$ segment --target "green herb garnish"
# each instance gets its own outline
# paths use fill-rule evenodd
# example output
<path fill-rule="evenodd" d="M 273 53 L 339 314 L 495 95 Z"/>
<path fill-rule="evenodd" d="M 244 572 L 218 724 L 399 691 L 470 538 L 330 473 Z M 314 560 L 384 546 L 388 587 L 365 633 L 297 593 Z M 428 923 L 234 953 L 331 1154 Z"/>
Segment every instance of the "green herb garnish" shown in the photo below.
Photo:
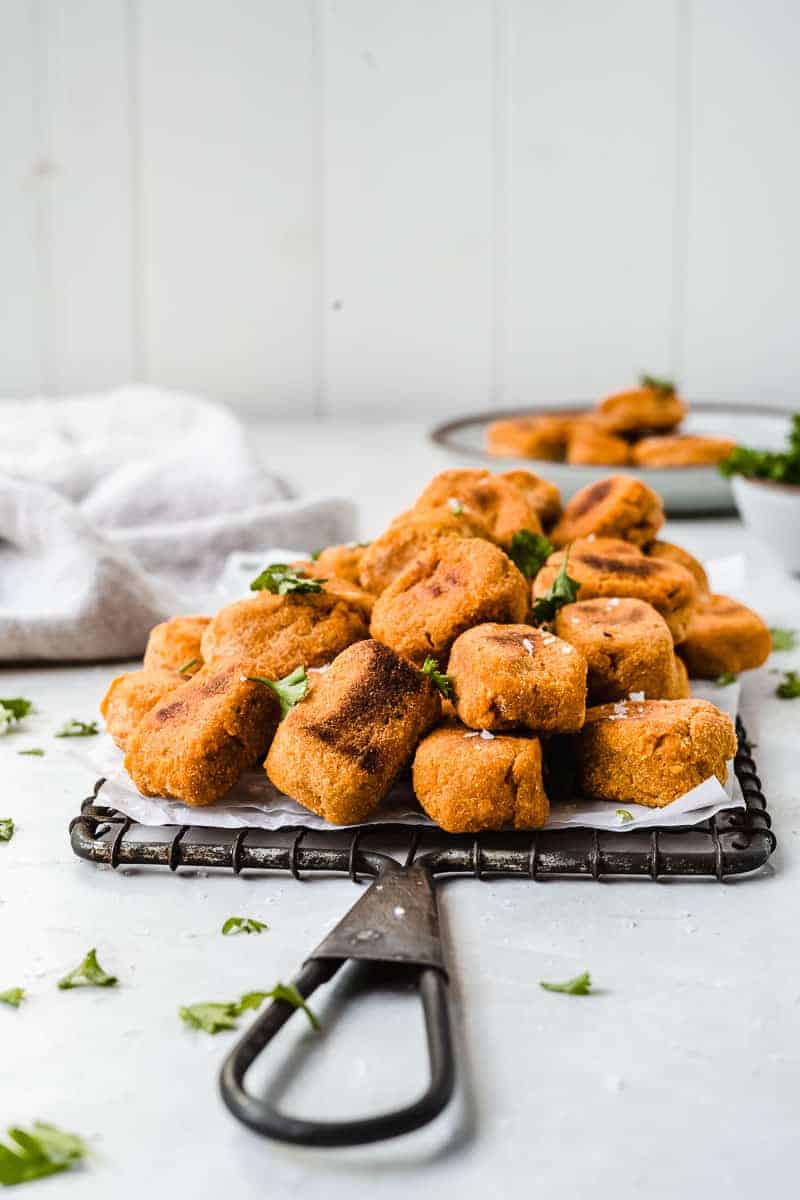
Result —
<path fill-rule="evenodd" d="M 25 996 L 25 989 L 18 987 L 12 987 L 0 993 L 0 1002 L 18 1008 Z"/>
<path fill-rule="evenodd" d="M 247 676 L 250 681 L 258 682 L 272 689 L 278 697 L 280 703 L 281 721 L 295 705 L 306 696 L 309 688 L 309 683 L 305 667 L 300 666 L 281 680 L 275 681 L 259 676 Z"/>
<path fill-rule="evenodd" d="M 221 931 L 223 935 L 230 935 L 236 933 L 259 933 L 268 928 L 268 925 L 252 918 L 247 918 L 236 916 L 228 918 L 224 923 Z"/>
<path fill-rule="evenodd" d="M 429 655 L 425 660 L 421 669 L 422 673 L 430 677 L 443 696 L 448 699 L 452 697 L 452 682 L 449 676 L 439 671 L 438 666 L 438 661 Z"/>
<path fill-rule="evenodd" d="M 178 668 L 178 673 L 182 675 L 188 672 L 195 666 L 199 664 L 201 660 L 197 657 L 193 657 L 188 660 L 183 665 Z"/>
<path fill-rule="evenodd" d="M 270 565 L 251 582 L 250 589 L 255 591 L 266 590 L 273 594 L 284 595 L 294 592 L 301 593 L 316 593 L 322 591 L 322 586 L 327 580 L 307 577 L 302 567 L 291 568 L 288 564 L 275 563 Z"/>
<path fill-rule="evenodd" d="M 30 700 L 19 697 L 15 698 L 0 699 L 0 734 L 7 733 L 13 724 L 16 724 L 31 712 L 33 706 Z"/>
<path fill-rule="evenodd" d="M 800 673 L 794 670 L 791 670 L 784 673 L 784 678 L 776 688 L 775 694 L 782 699 L 789 699 L 800 698 Z"/>
<path fill-rule="evenodd" d="M 665 396 L 674 395 L 676 391 L 676 386 L 674 382 L 670 380 L 646 374 L 641 374 L 639 378 L 640 386 L 660 393 Z"/>
<path fill-rule="evenodd" d="M 729 686 L 737 681 L 737 675 L 731 672 L 724 672 L 718 676 L 715 681 L 716 686 L 721 687 Z"/>
<path fill-rule="evenodd" d="M 568 981 L 561 983 L 555 983 L 540 981 L 540 987 L 547 991 L 567 994 L 572 995 L 586 995 L 590 993 L 591 987 L 591 981 L 589 972 L 585 971 L 584 973 Z"/>
<path fill-rule="evenodd" d="M 556 550 L 547 537 L 541 534 L 536 534 L 526 529 L 521 529 L 513 534 L 509 552 L 509 556 L 524 576 L 529 579 L 533 579 L 549 556 Z"/>
<path fill-rule="evenodd" d="M 634 820 L 633 816 L 628 809 L 619 808 L 614 812 L 621 824 L 625 824 Z"/>
<path fill-rule="evenodd" d="M 18 751 L 18 754 L 22 756 L 27 756 L 44 757 L 45 751 L 41 748 L 36 747 Z"/>
<path fill-rule="evenodd" d="M 320 1023 L 298 990 L 294 985 L 285 985 L 279 982 L 269 991 L 255 991 L 244 994 L 238 1002 L 215 1002 L 182 1007 L 179 1011 L 180 1018 L 191 1026 L 212 1034 L 223 1030 L 236 1028 L 237 1018 L 249 1009 L 257 1010 L 265 999 L 284 1001 L 304 1010 L 314 1030 L 319 1030 Z"/>
<path fill-rule="evenodd" d="M 96 721 L 86 722 L 74 719 L 71 719 L 63 724 L 61 728 L 53 735 L 58 738 L 95 736 L 100 732 Z"/>
<path fill-rule="evenodd" d="M 768 479 L 775 482 L 796 485 L 800 484 L 800 413 L 794 413 L 786 451 L 780 452 L 752 449 L 741 446 L 735 446 L 726 459 L 719 463 L 719 471 L 727 477 L 737 474 L 750 478 Z"/>
<path fill-rule="evenodd" d="M 117 978 L 107 973 L 98 963 L 96 949 L 92 948 L 87 953 L 81 963 L 58 982 L 58 989 L 67 990 L 78 987 L 106 987 L 115 986 L 118 982 Z"/>
<path fill-rule="evenodd" d="M 15 827 L 13 819 L 9 818 L 0 818 L 0 841 L 9 842 L 13 836 Z"/>
<path fill-rule="evenodd" d="M 772 627 L 770 631 L 772 642 L 772 651 L 777 652 L 791 651 L 797 647 L 797 634 L 795 630 L 786 628 Z"/>
<path fill-rule="evenodd" d="M 559 609 L 565 605 L 575 602 L 581 584 L 569 576 L 567 570 L 570 551 L 571 547 L 567 547 L 562 565 L 559 572 L 548 591 L 542 596 L 536 599 L 533 604 L 533 618 L 538 623 L 552 620 Z"/>
<path fill-rule="evenodd" d="M 316 562 L 319 558 L 322 553 L 324 548 L 318 548 L 311 551 L 310 556 L 311 561 Z"/>
<path fill-rule="evenodd" d="M 64 1132 L 52 1125 L 36 1121 L 30 1131 L 12 1127 L 7 1130 L 7 1135 L 13 1146 L 0 1142 L 0 1185 L 11 1186 L 31 1181 L 64 1171 L 87 1155 L 88 1149 L 83 1140 L 75 1135 Z"/>

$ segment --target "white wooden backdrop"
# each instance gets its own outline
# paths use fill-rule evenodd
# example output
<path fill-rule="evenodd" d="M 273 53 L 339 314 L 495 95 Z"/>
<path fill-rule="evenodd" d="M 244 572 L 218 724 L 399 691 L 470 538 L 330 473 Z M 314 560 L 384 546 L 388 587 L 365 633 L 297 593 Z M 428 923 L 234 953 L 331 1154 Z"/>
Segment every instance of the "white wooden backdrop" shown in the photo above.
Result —
<path fill-rule="evenodd" d="M 800 113 L 800 5 L 792 0 L 170 0 L 0 0 L 0 394 L 59 393 L 137 379 L 202 391 L 266 415 L 432 416 L 500 404 L 591 395 L 626 382 L 639 367 L 678 374 L 691 396 L 791 401 L 800 372 L 800 171 L 797 148 Z"/>

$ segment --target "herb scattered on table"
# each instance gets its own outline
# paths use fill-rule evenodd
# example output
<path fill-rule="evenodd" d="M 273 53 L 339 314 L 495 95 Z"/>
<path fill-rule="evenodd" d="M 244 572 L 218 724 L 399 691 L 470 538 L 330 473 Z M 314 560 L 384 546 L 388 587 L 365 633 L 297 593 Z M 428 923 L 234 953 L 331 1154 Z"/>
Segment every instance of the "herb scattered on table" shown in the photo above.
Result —
<path fill-rule="evenodd" d="M 665 396 L 674 395 L 676 391 L 676 386 L 674 382 L 670 380 L 647 374 L 641 374 L 639 379 L 641 387 L 656 391 Z"/>
<path fill-rule="evenodd" d="M 731 685 L 737 681 L 737 675 L 728 671 L 729 672 L 724 672 L 717 677 L 715 681 L 716 686 L 721 687 L 726 687 Z"/>
<path fill-rule="evenodd" d="M 273 594 L 284 595 L 295 592 L 300 593 L 316 593 L 322 591 L 322 586 L 327 580 L 307 577 L 302 567 L 294 568 L 282 563 L 273 563 L 260 573 L 250 584 L 250 589 L 255 591 L 266 590 Z"/>
<path fill-rule="evenodd" d="M 438 662 L 435 658 L 428 656 L 425 660 L 421 669 L 422 673 L 430 677 L 442 695 L 448 699 L 452 697 L 452 682 L 449 676 L 439 671 Z"/>
<path fill-rule="evenodd" d="M 182 675 L 188 672 L 200 663 L 200 659 L 197 657 L 193 657 L 178 668 L 178 674 Z"/>
<path fill-rule="evenodd" d="M 0 1002 L 13 1007 L 18 1008 L 25 996 L 25 989 L 18 987 L 12 987 L 0 993 Z"/>
<path fill-rule="evenodd" d="M 278 982 L 270 991 L 255 991 L 246 993 L 236 1002 L 216 1002 L 196 1004 L 180 1008 L 179 1013 L 182 1020 L 192 1027 L 213 1034 L 223 1030 L 236 1028 L 237 1018 L 250 1009 L 258 1010 L 265 999 L 284 1001 L 305 1012 L 314 1030 L 320 1030 L 319 1021 L 296 987 Z"/>
<path fill-rule="evenodd" d="M 533 618 L 538 623 L 551 621 L 559 609 L 565 605 L 575 602 L 581 584 L 568 575 L 568 561 L 571 547 L 567 547 L 564 559 L 559 572 L 547 592 L 535 600 L 533 606 Z"/>
<path fill-rule="evenodd" d="M 118 982 L 118 978 L 106 972 L 98 962 L 96 949 L 92 948 L 87 953 L 81 963 L 58 982 L 58 988 L 64 990 L 80 987 L 94 986 L 99 987 L 106 987 L 115 986 Z"/>
<path fill-rule="evenodd" d="M 568 981 L 561 983 L 556 983 L 540 981 L 540 987 L 547 991 L 567 994 L 572 995 L 586 995 L 590 993 L 591 989 L 590 972 L 586 971 L 584 973 Z"/>
<path fill-rule="evenodd" d="M 770 629 L 772 644 L 772 650 L 775 652 L 781 652 L 794 650 L 797 645 L 797 634 L 795 630 L 791 629 L 776 627 Z"/>
<path fill-rule="evenodd" d="M 790 670 L 784 673 L 784 678 L 778 685 L 775 690 L 775 694 L 782 699 L 789 699 L 800 698 L 800 673 L 794 670 Z"/>
<path fill-rule="evenodd" d="M 279 680 L 275 681 L 259 676 L 248 676 L 247 679 L 254 682 L 258 682 L 272 689 L 276 694 L 280 703 L 281 721 L 295 705 L 307 695 L 309 683 L 305 667 L 299 666 L 287 676 Z"/>
<path fill-rule="evenodd" d="M 513 534 L 509 552 L 509 556 L 524 576 L 529 579 L 533 579 L 549 556 L 554 553 L 555 548 L 545 535 L 534 533 L 526 529 L 520 529 Z"/>
<path fill-rule="evenodd" d="M 45 751 L 41 748 L 36 747 L 18 751 L 18 754 L 22 756 L 44 757 Z"/>
<path fill-rule="evenodd" d="M 238 933 L 244 933 L 248 934 L 259 933 L 268 928 L 268 925 L 253 918 L 249 918 L 236 916 L 231 916 L 224 923 L 221 930 L 222 934 L 226 936 Z"/>
<path fill-rule="evenodd" d="M 736 446 L 719 465 L 720 472 L 727 477 L 738 474 L 748 478 L 765 479 L 775 482 L 796 485 L 800 484 L 800 413 L 794 413 L 786 451 L 776 452 Z"/>
<path fill-rule="evenodd" d="M 15 827 L 13 819 L 9 818 L 0 818 L 0 841 L 10 841 L 13 836 Z"/>
<path fill-rule="evenodd" d="M 31 1181 L 64 1171 L 87 1156 L 88 1149 L 84 1141 L 77 1136 L 60 1130 L 53 1125 L 36 1121 L 30 1131 L 12 1127 L 7 1130 L 7 1135 L 13 1146 L 0 1142 L 0 1185 L 10 1186 Z"/>
<path fill-rule="evenodd" d="M 628 809 L 619 808 L 614 812 L 621 824 L 625 824 L 634 820 L 633 816 Z"/>
<path fill-rule="evenodd" d="M 31 712 L 33 706 L 31 701 L 24 698 L 23 697 L 0 699 L 0 735 L 8 733 L 12 726 L 16 725 Z"/>
<path fill-rule="evenodd" d="M 74 719 L 70 719 L 53 735 L 57 738 L 78 737 L 94 736 L 100 732 L 96 721 L 86 722 Z"/>

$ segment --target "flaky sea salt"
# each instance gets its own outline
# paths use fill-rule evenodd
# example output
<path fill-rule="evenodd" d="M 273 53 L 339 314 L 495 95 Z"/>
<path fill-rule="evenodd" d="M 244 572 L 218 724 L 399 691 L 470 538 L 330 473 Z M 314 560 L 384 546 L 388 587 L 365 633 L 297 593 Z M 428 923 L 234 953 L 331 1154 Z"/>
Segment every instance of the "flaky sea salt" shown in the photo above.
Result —
<path fill-rule="evenodd" d="M 610 609 L 618 606 L 620 602 L 619 598 L 616 597 L 609 600 L 607 604 L 607 608 Z"/>
<path fill-rule="evenodd" d="M 629 700 L 636 702 L 643 702 L 645 698 L 645 694 L 644 691 L 638 691 L 629 693 Z"/>
<path fill-rule="evenodd" d="M 467 739 L 478 737 L 481 735 L 478 731 L 473 731 L 463 734 L 464 738 Z"/>
<path fill-rule="evenodd" d="M 562 653 L 568 655 L 573 652 L 573 648 L 570 644 L 566 644 L 561 647 Z"/>
<path fill-rule="evenodd" d="M 328 663 L 316 668 L 309 668 L 308 671 L 310 673 L 317 673 L 322 674 L 328 671 L 332 664 Z"/>
<path fill-rule="evenodd" d="M 522 638 L 522 644 L 524 648 L 528 655 L 532 655 L 534 648 L 532 642 L 527 638 Z"/>
<path fill-rule="evenodd" d="M 494 740 L 495 735 L 490 731 L 486 729 L 480 730 L 480 736 L 482 740 Z"/>

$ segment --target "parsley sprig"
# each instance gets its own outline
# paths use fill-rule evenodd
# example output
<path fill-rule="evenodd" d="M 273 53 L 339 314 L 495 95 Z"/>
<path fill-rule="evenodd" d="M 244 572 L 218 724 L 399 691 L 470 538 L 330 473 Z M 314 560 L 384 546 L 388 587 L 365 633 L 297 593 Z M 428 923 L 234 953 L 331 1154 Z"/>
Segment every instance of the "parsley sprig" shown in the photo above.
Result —
<path fill-rule="evenodd" d="M 52 1125 L 36 1121 L 29 1132 L 15 1126 L 7 1130 L 7 1136 L 12 1145 L 0 1142 L 0 1185 L 11 1186 L 31 1181 L 64 1171 L 88 1155 L 88 1149 L 84 1141 L 76 1135 L 65 1132 Z"/>
<path fill-rule="evenodd" d="M 615 814 L 621 824 L 626 824 L 634 820 L 633 816 L 628 809 L 619 808 L 615 810 Z"/>
<path fill-rule="evenodd" d="M 549 556 L 554 552 L 555 548 L 544 534 L 538 534 L 526 529 L 520 529 L 513 534 L 509 552 L 509 556 L 524 576 L 529 579 L 533 579 Z"/>
<path fill-rule="evenodd" d="M 746 477 L 771 480 L 775 482 L 796 485 L 800 484 L 800 413 L 794 413 L 786 451 L 776 452 L 736 446 L 719 465 L 720 472 L 727 477 L 738 474 Z"/>
<path fill-rule="evenodd" d="M 278 563 L 273 563 L 260 573 L 250 584 L 250 589 L 254 591 L 266 590 L 273 594 L 284 595 L 291 593 L 317 593 L 322 591 L 322 584 L 328 580 L 308 577 L 302 567 L 292 567 L 288 564 Z"/>
<path fill-rule="evenodd" d="M 9 842 L 13 836 L 15 827 L 13 818 L 0 818 L 0 841 Z"/>
<path fill-rule="evenodd" d="M 422 673 L 430 677 L 442 695 L 447 699 L 451 698 L 453 693 L 452 682 L 449 676 L 439 671 L 438 662 L 435 658 L 428 656 L 425 660 L 421 669 Z"/>
<path fill-rule="evenodd" d="M 309 682 L 305 667 L 301 665 L 284 678 L 276 681 L 260 676 L 248 676 L 249 681 L 258 682 L 272 689 L 280 701 L 281 721 L 295 705 L 306 696 L 309 688 Z"/>
<path fill-rule="evenodd" d="M 0 1002 L 13 1007 L 18 1008 L 25 996 L 25 989 L 18 987 L 13 987 L 0 992 Z"/>
<path fill-rule="evenodd" d="M 118 978 L 106 972 L 98 962 L 96 949 L 92 948 L 87 953 L 81 963 L 58 982 L 58 989 L 67 990 L 79 987 L 106 987 L 115 986 L 118 982 Z"/>
<path fill-rule="evenodd" d="M 184 663 L 178 668 L 178 674 L 183 675 L 190 671 L 202 661 L 197 657 L 192 657 Z"/>
<path fill-rule="evenodd" d="M 797 645 L 797 632 L 792 629 L 776 627 L 772 627 L 770 630 L 773 652 L 784 652 L 794 650 Z"/>
<path fill-rule="evenodd" d="M 17 724 L 32 711 L 32 701 L 21 697 L 0 699 L 0 734 L 8 733 L 12 726 Z"/>
<path fill-rule="evenodd" d="M 569 554 L 571 547 L 567 547 L 562 565 L 559 572 L 548 591 L 542 596 L 533 601 L 533 617 L 536 622 L 540 623 L 552 620 L 559 609 L 565 605 L 575 602 L 581 584 L 569 576 L 568 571 Z"/>
<path fill-rule="evenodd" d="M 568 981 L 559 983 L 540 981 L 540 987 L 547 991 L 572 995 L 586 995 L 590 993 L 591 989 L 591 980 L 589 971 L 585 971 L 580 975 Z"/>
<path fill-rule="evenodd" d="M 265 999 L 269 999 L 286 1002 L 305 1012 L 313 1028 L 318 1031 L 321 1027 L 319 1021 L 295 985 L 288 985 L 278 982 L 270 991 L 255 991 L 244 994 L 238 1001 L 202 1003 L 180 1008 L 179 1013 L 182 1020 L 192 1027 L 211 1034 L 224 1030 L 236 1028 L 238 1017 L 248 1009 L 258 1009 Z"/>
<path fill-rule="evenodd" d="M 644 373 L 639 376 L 640 386 L 657 392 L 665 396 L 675 395 L 676 389 L 676 384 L 671 380 Z"/>
<path fill-rule="evenodd" d="M 737 681 L 737 675 L 729 671 L 721 674 L 716 678 L 715 682 L 718 687 L 726 687 L 731 685 Z"/>
<path fill-rule="evenodd" d="M 61 727 L 54 735 L 56 738 L 83 737 L 98 735 L 99 731 L 98 726 L 96 721 L 86 722 L 74 719 L 70 719 L 64 723 Z"/>
<path fill-rule="evenodd" d="M 269 928 L 268 925 L 253 918 L 249 918 L 237 916 L 232 916 L 225 920 L 221 930 L 222 934 L 226 936 L 232 935 L 238 933 L 244 933 L 248 934 L 259 933 Z"/>
<path fill-rule="evenodd" d="M 784 678 L 778 685 L 775 690 L 775 695 L 782 699 L 791 699 L 800 698 L 800 673 L 794 670 L 790 670 L 784 673 Z"/>

